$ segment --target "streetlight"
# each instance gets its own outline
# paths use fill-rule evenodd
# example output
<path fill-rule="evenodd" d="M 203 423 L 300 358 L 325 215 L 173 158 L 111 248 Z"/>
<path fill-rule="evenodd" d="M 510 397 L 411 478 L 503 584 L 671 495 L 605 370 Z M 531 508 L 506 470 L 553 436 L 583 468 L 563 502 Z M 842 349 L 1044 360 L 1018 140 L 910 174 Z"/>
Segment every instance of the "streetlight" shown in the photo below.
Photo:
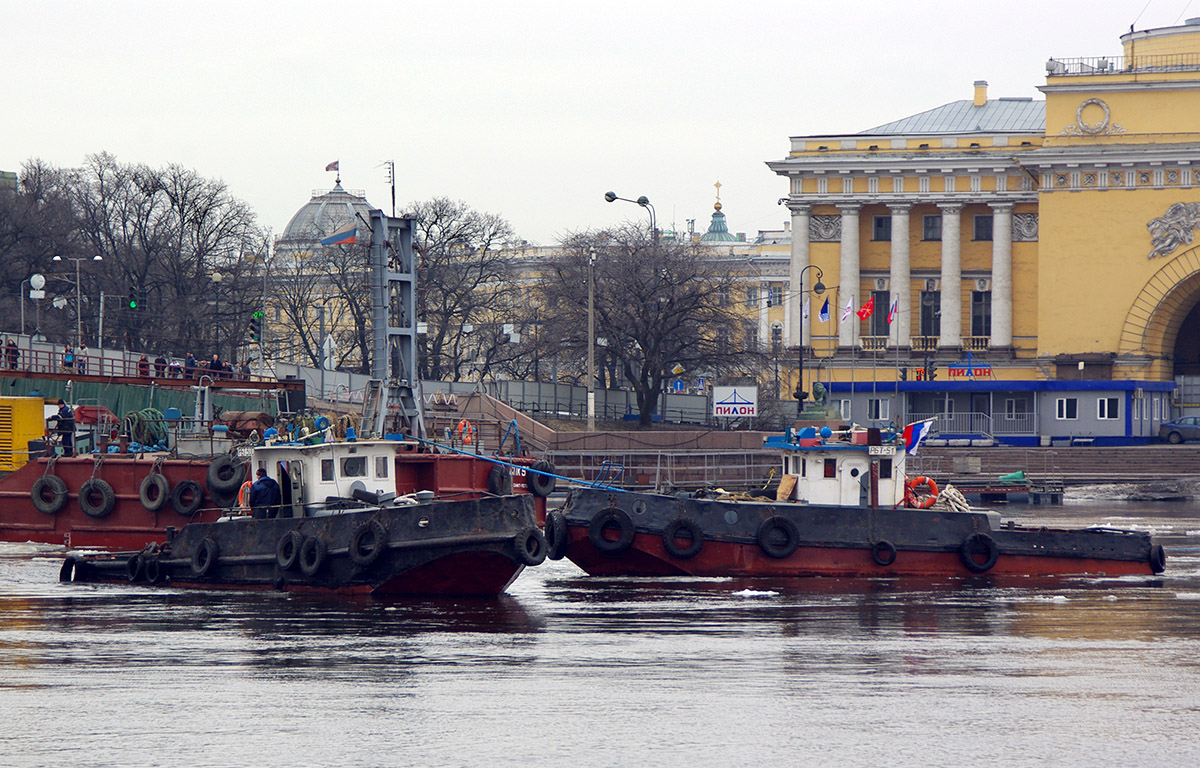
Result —
<path fill-rule="evenodd" d="M 634 200 L 619 197 L 614 192 L 610 191 L 605 193 L 605 200 L 610 203 L 619 200 L 634 203 L 646 209 L 649 212 L 651 228 L 653 253 L 657 254 L 657 233 L 655 212 L 653 207 L 648 198 L 644 195 Z"/>
<path fill-rule="evenodd" d="M 659 265 L 657 261 L 658 249 L 658 238 L 655 211 L 647 196 L 640 196 L 635 200 L 620 197 L 610 190 L 604 194 L 605 200 L 610 203 L 620 200 L 636 204 L 646 209 L 650 217 L 650 222 L 652 238 L 652 261 L 656 273 Z M 592 415 L 594 411 L 594 395 L 589 395 L 589 430 L 593 422 Z M 589 329 L 591 329 L 592 316 L 591 307 L 591 293 L 589 293 Z M 591 264 L 589 260 L 589 290 L 591 287 Z M 589 382 L 593 378 L 589 356 Z M 662 400 L 665 415 L 665 393 Z M 589 344 L 589 352 L 591 352 L 591 344 Z"/>
<path fill-rule="evenodd" d="M 588 254 L 588 329 L 587 410 L 588 416 L 587 427 L 589 432 L 595 432 L 595 374 L 594 341 L 595 332 L 594 325 L 594 274 L 595 248 L 590 246 Z"/>
<path fill-rule="evenodd" d="M 75 262 L 75 266 L 76 278 L 75 282 L 76 292 L 76 311 L 77 321 L 76 350 L 81 346 L 81 310 L 80 287 L 80 262 L 87 259 L 84 257 L 64 257 L 69 260 Z M 61 262 L 65 258 L 57 253 L 52 259 L 52 261 Z M 103 258 L 99 253 L 90 259 L 92 261 L 103 261 Z"/>
<path fill-rule="evenodd" d="M 210 277 L 215 285 L 214 290 L 214 298 L 213 302 L 214 310 L 214 332 L 215 352 L 219 360 L 221 351 L 220 326 L 220 313 L 219 302 L 220 286 L 225 276 L 219 271 L 215 271 Z"/>
<path fill-rule="evenodd" d="M 804 401 L 808 395 L 803 382 L 804 358 L 804 319 L 801 315 L 800 337 L 797 344 L 798 363 L 798 374 L 797 385 L 794 395 L 798 402 L 797 411 L 797 419 L 803 415 Z M 826 286 L 822 283 L 823 273 L 819 267 L 813 264 L 808 264 L 799 271 L 799 294 L 802 306 L 807 294 L 804 288 L 804 274 L 810 269 L 816 269 L 817 281 L 813 287 L 813 293 L 819 296 L 825 292 Z"/>

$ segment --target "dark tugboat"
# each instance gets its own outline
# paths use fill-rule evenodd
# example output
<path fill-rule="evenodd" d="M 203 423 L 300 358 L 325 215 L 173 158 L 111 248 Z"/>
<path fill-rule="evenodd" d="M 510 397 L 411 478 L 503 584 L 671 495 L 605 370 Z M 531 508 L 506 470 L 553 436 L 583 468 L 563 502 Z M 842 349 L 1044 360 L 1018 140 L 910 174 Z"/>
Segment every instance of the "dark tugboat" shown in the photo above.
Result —
<path fill-rule="evenodd" d="M 925 478 L 908 479 L 904 472 L 906 442 L 896 437 L 885 439 L 878 430 L 849 433 L 836 441 L 827 427 L 819 437 L 812 429 L 767 440 L 767 445 L 781 450 L 784 477 L 774 500 L 701 498 L 592 489 L 573 489 L 562 509 L 547 515 L 546 534 L 552 559 L 565 556 L 593 576 L 812 576 L 863 577 L 893 575 L 938 577 L 971 575 L 1034 576 L 1077 574 L 1148 575 L 1164 571 L 1164 549 L 1145 532 L 1094 528 L 1073 530 L 1020 526 L 992 511 L 974 509 L 948 488 L 939 502 L 937 487 Z"/>
<path fill-rule="evenodd" d="M 426 455 L 424 481 L 439 489 L 412 491 L 396 496 L 396 483 L 422 482 L 414 462 L 398 459 L 396 441 L 381 440 L 310 445 L 272 445 L 256 448 L 250 464 L 279 475 L 282 495 L 278 518 L 259 519 L 234 508 L 213 522 L 192 523 L 137 551 L 99 554 L 68 553 L 60 574 L 61 581 L 163 584 L 179 587 L 312 591 L 339 594 L 403 595 L 497 595 L 528 565 L 537 565 L 546 558 L 546 544 L 536 524 L 535 508 L 545 500 L 530 493 L 493 495 L 470 485 L 475 462 L 496 468 L 481 458 Z M 447 478 L 459 471 L 461 485 Z M 438 482 L 439 465 L 447 477 Z"/>

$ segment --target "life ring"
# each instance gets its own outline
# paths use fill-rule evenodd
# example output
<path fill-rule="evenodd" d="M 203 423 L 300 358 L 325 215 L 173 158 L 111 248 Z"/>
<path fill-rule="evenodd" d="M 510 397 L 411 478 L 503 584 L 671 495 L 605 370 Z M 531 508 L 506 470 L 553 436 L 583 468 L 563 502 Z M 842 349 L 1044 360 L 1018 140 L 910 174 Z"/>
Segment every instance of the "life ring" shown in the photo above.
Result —
<path fill-rule="evenodd" d="M 185 516 L 192 516 L 202 505 L 204 496 L 203 489 L 198 482 L 191 480 L 184 480 L 177 484 L 171 491 L 170 495 L 172 506 L 178 514 Z"/>
<path fill-rule="evenodd" d="M 371 565 L 382 553 L 387 547 L 387 533 L 382 523 L 377 520 L 371 520 L 368 525 L 359 528 L 351 538 L 349 549 L 350 558 L 357 566 L 364 567 Z"/>
<path fill-rule="evenodd" d="M 938 486 L 931 478 L 924 476 L 920 476 L 913 478 L 907 478 L 905 482 L 905 505 L 911 508 L 926 509 L 932 507 L 937 501 L 939 494 Z M 919 486 L 926 486 L 928 493 L 919 495 L 917 490 Z"/>
<path fill-rule="evenodd" d="M 304 541 L 299 551 L 299 563 L 302 573 L 306 576 L 314 576 L 323 566 L 327 552 L 327 547 L 325 542 L 315 536 L 307 536 Z"/>
<path fill-rule="evenodd" d="M 699 553 L 703 546 L 702 530 L 696 522 L 687 518 L 677 518 L 669 522 L 664 528 L 662 538 L 664 549 L 672 556 L 679 559 L 688 559 Z M 687 546 L 680 547 L 676 540 L 681 533 L 690 540 Z"/>
<path fill-rule="evenodd" d="M 276 562 L 281 569 L 288 570 L 296 564 L 304 538 L 298 531 L 293 530 L 286 533 L 280 538 L 276 548 Z"/>
<path fill-rule="evenodd" d="M 1165 569 L 1166 559 L 1166 555 L 1162 545 L 1155 544 L 1150 547 L 1149 554 L 1149 564 L 1154 574 L 1162 573 Z"/>
<path fill-rule="evenodd" d="M 236 461 L 233 456 L 227 454 L 216 457 L 208 467 L 206 478 L 207 484 L 211 492 L 228 493 L 239 487 L 245 478 L 247 463 Z"/>
<path fill-rule="evenodd" d="M 513 487 L 512 476 L 507 467 L 499 465 L 494 465 L 490 471 L 487 480 L 487 491 L 493 495 L 500 496 L 511 495 L 513 492 Z"/>
<path fill-rule="evenodd" d="M 872 545 L 871 550 L 872 559 L 877 564 L 881 566 L 889 566 L 895 561 L 897 554 L 897 550 L 894 544 L 886 540 L 879 540 Z"/>
<path fill-rule="evenodd" d="M 568 538 L 567 524 L 564 516 L 561 512 L 551 511 L 546 514 L 545 523 L 543 530 L 543 534 L 547 544 L 547 558 L 553 560 L 560 560 L 564 557 Z"/>
<path fill-rule="evenodd" d="M 588 536 L 590 542 L 595 549 L 605 554 L 612 555 L 620 554 L 629 549 L 632 544 L 635 534 L 634 524 L 629 514 L 618 508 L 614 507 L 599 511 L 589 523 Z M 615 526 L 618 532 L 618 538 L 614 540 L 608 539 L 605 535 L 605 530 L 611 526 Z"/>
<path fill-rule="evenodd" d="M 32 485 L 30 493 L 33 505 L 41 512 L 52 515 L 62 510 L 67 501 L 68 490 L 64 481 L 56 475 L 45 475 L 36 479 Z"/>
<path fill-rule="evenodd" d="M 768 556 L 779 559 L 785 558 L 791 555 L 797 550 L 799 543 L 799 530 L 796 524 L 788 518 L 776 515 L 766 519 L 760 524 L 756 536 L 757 542 L 761 548 Z"/>
<path fill-rule="evenodd" d="M 531 465 L 530 470 L 526 472 L 526 484 L 528 489 L 533 495 L 543 498 L 550 496 L 555 491 L 557 478 L 554 476 L 555 468 L 553 464 L 545 460 L 539 460 Z"/>
<path fill-rule="evenodd" d="M 522 563 L 528 566 L 536 566 L 542 564 L 547 559 L 547 544 L 542 532 L 535 527 L 529 526 L 514 536 L 513 543 L 516 556 Z"/>
<path fill-rule="evenodd" d="M 237 506 L 242 509 L 246 510 L 250 509 L 250 492 L 252 485 L 251 481 L 247 480 L 242 483 L 237 498 Z"/>
<path fill-rule="evenodd" d="M 999 548 L 994 539 L 986 534 L 977 532 L 966 537 L 960 548 L 960 556 L 966 568 L 974 573 L 983 573 L 989 570 L 996 564 L 999 554 Z M 985 556 L 982 562 L 975 558 L 979 553 Z"/>
<path fill-rule="evenodd" d="M 104 518 L 114 510 L 116 500 L 114 490 L 106 481 L 98 478 L 91 478 L 83 483 L 78 490 L 78 501 L 81 508 L 90 518 Z"/>
<path fill-rule="evenodd" d="M 456 434 L 459 439 L 464 445 L 471 444 L 474 439 L 476 430 L 473 424 L 468 420 L 464 418 L 459 421 L 456 428 Z"/>
<path fill-rule="evenodd" d="M 219 547 L 216 541 L 210 537 L 205 537 L 198 545 L 191 560 L 192 573 L 196 576 L 202 577 L 208 574 L 217 561 L 219 554 Z"/>
<path fill-rule="evenodd" d="M 169 484 L 164 475 L 152 471 L 143 479 L 139 486 L 139 499 L 143 507 L 149 511 L 157 511 L 163 507 L 169 497 Z"/>

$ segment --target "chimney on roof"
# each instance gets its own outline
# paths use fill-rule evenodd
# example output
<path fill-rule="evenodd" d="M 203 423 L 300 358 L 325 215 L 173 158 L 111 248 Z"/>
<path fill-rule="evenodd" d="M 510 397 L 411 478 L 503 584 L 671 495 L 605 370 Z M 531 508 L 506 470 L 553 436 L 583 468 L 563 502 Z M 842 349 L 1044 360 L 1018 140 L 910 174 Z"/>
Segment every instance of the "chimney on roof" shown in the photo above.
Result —
<path fill-rule="evenodd" d="M 974 99 L 973 104 L 977 107 L 985 105 L 987 98 L 987 81 L 981 80 L 974 81 Z"/>

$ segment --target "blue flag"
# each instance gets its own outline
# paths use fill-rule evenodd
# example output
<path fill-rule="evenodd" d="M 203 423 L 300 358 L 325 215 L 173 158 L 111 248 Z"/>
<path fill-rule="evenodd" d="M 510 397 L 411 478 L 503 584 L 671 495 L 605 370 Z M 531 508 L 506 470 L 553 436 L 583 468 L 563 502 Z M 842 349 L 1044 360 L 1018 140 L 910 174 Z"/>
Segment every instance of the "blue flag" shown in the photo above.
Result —
<path fill-rule="evenodd" d="M 819 317 L 820 321 L 824 322 L 828 322 L 829 318 L 829 300 L 827 297 L 819 313 Z"/>

